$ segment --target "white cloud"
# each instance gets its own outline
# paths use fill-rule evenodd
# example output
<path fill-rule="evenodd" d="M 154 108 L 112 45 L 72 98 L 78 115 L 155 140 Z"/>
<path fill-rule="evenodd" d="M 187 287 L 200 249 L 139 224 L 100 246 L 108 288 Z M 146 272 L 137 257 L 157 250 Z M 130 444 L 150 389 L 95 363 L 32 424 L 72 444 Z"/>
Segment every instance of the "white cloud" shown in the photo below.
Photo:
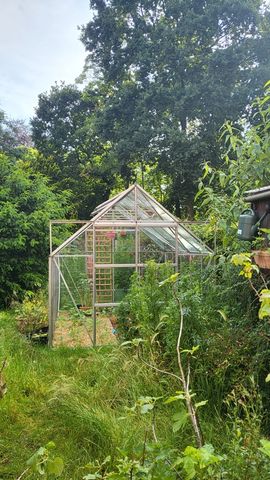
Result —
<path fill-rule="evenodd" d="M 86 24 L 91 17 L 88 0 L 8 0 L 0 0 L 0 65 L 1 69 L 0 84 L 0 107 L 4 109 L 9 116 L 16 118 L 28 118 L 33 115 L 39 93 L 50 89 L 51 84 L 63 80 L 67 83 L 72 83 L 82 70 L 85 56 L 84 48 L 79 39 L 78 25 Z"/>

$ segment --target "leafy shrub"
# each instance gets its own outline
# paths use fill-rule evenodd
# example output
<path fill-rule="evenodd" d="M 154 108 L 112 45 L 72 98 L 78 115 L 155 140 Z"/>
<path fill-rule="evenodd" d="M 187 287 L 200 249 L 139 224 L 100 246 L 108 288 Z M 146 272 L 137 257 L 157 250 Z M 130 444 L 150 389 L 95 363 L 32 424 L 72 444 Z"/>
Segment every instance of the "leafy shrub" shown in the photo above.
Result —
<path fill-rule="evenodd" d="M 16 319 L 18 328 L 21 333 L 31 336 L 42 329 L 46 329 L 48 326 L 48 308 L 45 300 L 44 293 L 39 293 L 41 294 L 31 297 L 27 297 L 16 309 Z"/>
<path fill-rule="evenodd" d="M 170 276 L 173 271 L 171 264 L 158 264 L 153 261 L 149 261 L 142 277 L 134 273 L 129 291 L 120 305 L 116 310 L 117 320 L 117 329 L 123 340 L 128 340 L 140 336 L 149 338 L 155 331 L 159 325 L 167 304 L 171 296 L 170 287 L 168 286 L 162 289 L 159 287 L 160 283 Z"/>
<path fill-rule="evenodd" d="M 27 292 L 35 292 L 45 283 L 47 276 L 47 259 L 49 251 L 49 233 L 48 224 L 50 219 L 64 217 L 67 210 L 67 204 L 68 196 L 63 194 L 57 194 L 50 188 L 46 179 L 39 174 L 35 174 L 29 165 L 29 152 L 21 159 L 16 161 L 4 154 L 0 153 L 0 181 L 1 185 L 0 200 L 0 234 L 1 238 L 0 247 L 1 262 L 0 267 L 0 307 L 7 307 L 14 300 L 22 300 Z M 34 150 L 33 157 L 37 155 Z"/>

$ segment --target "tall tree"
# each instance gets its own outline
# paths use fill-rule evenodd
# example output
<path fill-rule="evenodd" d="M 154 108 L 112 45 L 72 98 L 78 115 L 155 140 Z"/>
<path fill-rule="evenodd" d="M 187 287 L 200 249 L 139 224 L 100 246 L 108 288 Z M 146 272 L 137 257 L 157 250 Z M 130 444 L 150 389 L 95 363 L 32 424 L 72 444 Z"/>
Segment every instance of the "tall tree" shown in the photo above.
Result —
<path fill-rule="evenodd" d="M 31 147 L 32 143 L 30 128 L 23 120 L 17 120 L 9 119 L 6 115 L 4 111 L 0 110 L 0 152 L 3 152 L 17 156 L 20 156 L 20 148 L 24 149 L 25 148 Z"/>
<path fill-rule="evenodd" d="M 120 171 L 128 183 L 134 175 L 134 165 L 140 164 L 143 172 L 145 164 L 158 162 L 161 170 L 172 177 L 170 205 L 179 213 L 191 208 L 201 162 L 206 159 L 216 163 L 219 157 L 219 148 L 216 141 L 218 131 L 225 119 L 233 121 L 248 113 L 247 107 L 269 76 L 269 15 L 261 0 L 227 0 L 221 3 L 214 0 L 91 0 L 90 4 L 94 10 L 93 19 L 83 28 L 82 39 L 88 53 L 88 66 L 99 72 L 106 88 L 103 108 L 98 112 L 96 124 L 102 139 L 112 143 L 111 155 L 117 159 Z"/>
<path fill-rule="evenodd" d="M 44 93 L 39 96 L 39 101 L 35 117 L 31 120 L 34 143 L 41 155 L 36 159 L 35 166 L 36 170 L 46 175 L 59 191 L 70 190 L 73 195 L 72 200 L 74 208 L 73 215 L 88 219 L 92 210 L 108 197 L 113 180 L 113 172 L 110 165 L 106 162 L 109 146 L 100 142 L 93 127 L 93 117 L 100 101 L 98 90 L 91 86 L 81 92 L 75 85 L 54 85 L 48 93 Z"/>

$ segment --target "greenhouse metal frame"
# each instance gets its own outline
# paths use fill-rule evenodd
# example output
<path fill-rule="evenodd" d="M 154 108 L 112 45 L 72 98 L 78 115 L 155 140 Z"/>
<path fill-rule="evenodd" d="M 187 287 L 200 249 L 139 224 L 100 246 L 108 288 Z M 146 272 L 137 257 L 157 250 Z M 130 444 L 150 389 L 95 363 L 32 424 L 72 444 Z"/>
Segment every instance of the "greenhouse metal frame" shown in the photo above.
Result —
<path fill-rule="evenodd" d="M 88 309 L 91 313 L 91 322 L 92 334 L 88 333 L 94 347 L 97 343 L 96 326 L 97 309 L 118 306 L 128 289 L 129 281 L 133 272 L 142 273 L 149 260 L 153 259 L 160 263 L 170 262 L 177 272 L 180 258 L 182 256 L 190 258 L 208 256 L 214 253 L 175 217 L 151 196 L 140 185 L 136 184 L 103 203 L 94 210 L 92 220 L 77 222 L 85 224 L 72 235 L 50 254 L 49 259 L 49 345 L 53 346 L 55 329 L 59 311 L 65 307 L 61 307 L 62 296 L 81 319 L 83 315 L 82 311 Z M 64 219 L 55 223 L 65 223 Z M 52 232 L 50 224 L 50 238 Z"/>

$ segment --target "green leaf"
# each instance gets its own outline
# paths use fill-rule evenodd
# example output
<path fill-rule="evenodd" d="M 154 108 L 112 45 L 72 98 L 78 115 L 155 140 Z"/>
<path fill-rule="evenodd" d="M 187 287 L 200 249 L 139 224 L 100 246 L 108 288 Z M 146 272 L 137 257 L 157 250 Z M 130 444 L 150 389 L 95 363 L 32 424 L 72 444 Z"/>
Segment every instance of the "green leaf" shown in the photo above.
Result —
<path fill-rule="evenodd" d="M 161 287 L 167 284 L 172 284 L 176 282 L 179 276 L 179 273 L 175 273 L 171 275 L 171 276 L 164 280 L 159 283 L 159 287 Z"/>
<path fill-rule="evenodd" d="M 201 401 L 197 403 L 195 403 L 195 407 L 196 409 L 207 404 L 208 402 L 208 400 L 204 400 L 202 401 Z"/>
<path fill-rule="evenodd" d="M 173 416 L 173 420 L 175 421 L 173 424 L 172 428 L 174 433 L 178 432 L 180 430 L 186 425 L 188 418 L 188 414 L 184 409 L 174 415 Z"/>
<path fill-rule="evenodd" d="M 56 448 L 55 447 L 55 443 L 52 441 L 51 441 L 47 443 L 46 446 L 46 447 L 48 450 Z"/>
<path fill-rule="evenodd" d="M 185 478 L 186 480 L 190 480 L 194 478 L 196 475 L 196 460 L 189 456 L 185 456 L 183 460 L 183 468 L 187 474 Z"/>
<path fill-rule="evenodd" d="M 216 311 L 220 314 L 224 321 L 227 321 L 228 319 L 228 318 L 226 314 L 223 310 L 218 310 Z"/>
<path fill-rule="evenodd" d="M 234 265 L 239 266 L 241 266 L 245 264 L 246 263 L 251 263 L 251 254 L 249 253 L 243 253 L 239 254 L 236 254 L 232 256 L 231 261 Z"/>
<path fill-rule="evenodd" d="M 147 404 L 143 404 L 140 408 L 142 414 L 145 414 L 152 410 L 153 410 L 154 406 L 154 404 L 152 403 L 145 403 Z"/>
<path fill-rule="evenodd" d="M 259 450 L 265 454 L 266 456 L 270 457 L 270 441 L 266 439 L 261 439 L 260 442 L 262 446 L 263 447 L 259 447 Z"/>
<path fill-rule="evenodd" d="M 193 346 L 192 349 L 185 349 L 181 350 L 181 353 L 187 353 L 191 355 L 192 355 L 197 351 L 199 350 L 200 346 L 201 345 L 196 345 L 198 346 Z"/>
<path fill-rule="evenodd" d="M 259 300 L 261 303 L 261 305 L 259 311 L 259 318 L 262 319 L 270 316 L 270 290 L 268 289 L 264 289 L 260 292 L 260 296 Z"/>
<path fill-rule="evenodd" d="M 46 449 L 44 447 L 40 447 L 27 461 L 26 464 L 31 467 L 37 465 L 37 464 L 45 453 L 46 453 Z"/>
<path fill-rule="evenodd" d="M 169 398 L 164 401 L 164 404 L 168 404 L 179 400 L 185 400 L 185 396 L 184 392 L 180 391 L 177 391 L 176 394 L 178 395 L 167 397 Z"/>
<path fill-rule="evenodd" d="M 64 467 L 64 463 L 62 458 L 60 457 L 56 457 L 53 459 L 48 459 L 47 466 L 47 470 L 48 474 L 54 475 L 57 477 L 58 477 L 62 474 Z"/>
<path fill-rule="evenodd" d="M 268 373 L 268 375 L 266 377 L 265 381 L 266 383 L 270 382 L 270 373 Z"/>

